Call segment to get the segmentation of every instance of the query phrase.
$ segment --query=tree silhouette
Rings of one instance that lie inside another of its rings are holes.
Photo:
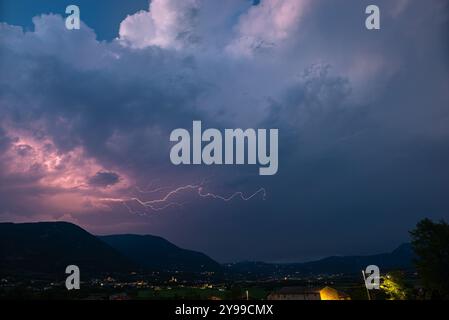
[[[446,222],[442,221],[435,223],[428,219],[424,219],[419,222],[414,230],[410,231],[412,239],[412,247],[417,257],[415,261],[416,266],[424,287],[432,299],[440,299],[449,298],[449,226]]]

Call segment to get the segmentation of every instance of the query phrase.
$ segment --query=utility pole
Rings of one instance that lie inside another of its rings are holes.
[[[362,270],[363,280],[364,278],[364,284],[367,292],[368,300],[371,300],[371,298],[369,290],[366,284],[366,278],[364,270]]]

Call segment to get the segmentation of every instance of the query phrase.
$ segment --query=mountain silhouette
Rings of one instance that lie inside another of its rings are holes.
[[[64,274],[66,266],[73,264],[77,265],[84,274],[93,274],[117,272],[164,270],[171,270],[199,272],[204,271],[217,271],[222,267],[216,262],[202,253],[179,248],[165,239],[149,235],[124,235],[94,236],[75,224],[64,222],[40,222],[36,223],[0,223],[0,274]]]
[[[115,272],[131,270],[136,267],[133,263],[107,244],[78,226],[68,222],[40,222],[36,223],[0,223],[0,271],[7,273],[41,273],[45,274],[64,273],[67,266],[73,264],[78,266],[82,273]]]
[[[302,272],[307,273],[355,273],[360,272],[365,269],[368,265],[378,265],[381,271],[396,269],[413,269],[413,251],[410,244],[406,243],[401,245],[390,253],[385,253],[363,256],[332,256],[316,261],[303,263],[298,265]]]
[[[270,276],[282,274],[314,275],[325,274],[354,274],[359,273],[369,265],[377,265],[381,272],[398,269],[399,270],[411,270],[414,268],[413,263],[414,254],[410,243],[404,243],[391,252],[372,255],[360,256],[333,256],[324,258],[319,260],[301,263],[276,263],[254,262],[241,262],[228,265],[229,271],[244,274],[251,274],[261,276]]]
[[[131,260],[137,264],[147,269],[156,270],[176,270],[200,272],[203,271],[218,271],[222,266],[204,254],[199,252],[183,249],[158,236],[146,235],[141,235],[125,234],[123,235],[112,235],[98,237],[102,240]]]
[[[180,248],[168,241],[160,237],[149,235],[135,235],[131,234],[98,236],[94,236],[77,225],[66,222],[39,222],[37,223],[0,223],[0,274],[64,274],[66,266],[73,264],[78,266],[83,274],[93,274],[117,272],[144,271],[183,271],[188,272],[221,271],[223,267],[205,254],[198,252]],[[409,270],[413,269],[413,262],[414,255],[410,244],[406,243],[389,253],[363,256],[334,256],[315,261],[300,263],[287,263],[281,264],[258,262],[242,262],[230,264],[225,268],[227,272],[257,276],[266,276],[284,274],[317,274],[358,273],[369,265],[373,264],[379,266],[381,272],[396,269]]]

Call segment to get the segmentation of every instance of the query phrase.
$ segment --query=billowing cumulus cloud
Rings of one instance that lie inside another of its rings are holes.
[[[299,260],[331,254],[358,253],[387,250],[407,239],[407,231],[421,216],[448,217],[449,208],[446,199],[449,183],[447,167],[449,138],[448,115],[449,97],[448,30],[447,1],[378,1],[382,11],[382,30],[369,32],[364,27],[366,1],[306,1],[275,0],[249,1],[153,0],[144,11],[129,14],[119,25],[116,40],[98,42],[95,30],[83,23],[80,30],[68,31],[60,15],[41,15],[34,18],[34,31],[0,23],[0,217],[2,221],[70,220],[98,233],[136,232],[161,234],[184,246],[202,250],[223,261],[236,259]],[[279,128],[279,173],[271,177],[260,177],[255,166],[173,166],[169,159],[169,133],[176,128],[191,128],[192,120],[202,120],[204,127],[225,128]],[[263,187],[267,194],[255,193]],[[221,197],[203,196],[210,193]]]
[[[300,21],[302,17],[312,2],[308,0],[267,0],[260,2],[260,4],[249,9],[248,12],[241,16],[238,24],[236,27],[237,34],[227,48],[231,52],[237,55],[252,55],[255,51],[267,49],[281,45],[285,40],[298,34]]]
[[[164,48],[174,48],[181,49],[187,44],[196,41],[195,31],[194,29],[199,8],[199,0],[156,0],[150,2],[149,11],[141,11],[135,14],[129,16],[121,23],[119,33],[120,39],[132,47],[138,48],[142,48],[150,46],[158,46]]]

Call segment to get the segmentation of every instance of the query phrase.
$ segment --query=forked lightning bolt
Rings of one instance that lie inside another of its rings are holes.
[[[166,193],[162,198],[150,200],[143,200],[137,197],[123,198],[102,198],[101,201],[110,202],[121,202],[132,214],[141,214],[131,208],[130,203],[135,203],[144,208],[146,213],[149,210],[156,211],[160,211],[173,206],[181,206],[184,204],[170,200],[174,196],[188,190],[195,190],[200,198],[210,198],[220,200],[227,202],[232,200],[235,198],[239,198],[244,201],[247,201],[253,198],[259,194],[262,195],[262,199],[266,200],[266,192],[265,188],[261,188],[246,197],[243,192],[239,191],[233,193],[228,197],[209,192],[206,192],[202,184],[190,184],[184,186],[178,187]],[[143,190],[139,188],[135,188],[141,193],[148,194],[158,192],[168,188],[166,187],[150,190]]]

